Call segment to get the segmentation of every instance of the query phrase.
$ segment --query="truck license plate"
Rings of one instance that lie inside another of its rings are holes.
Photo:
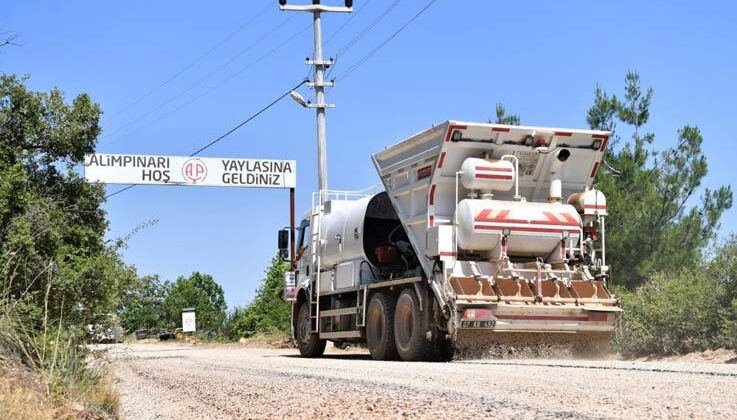
[[[487,320],[477,321],[461,320],[461,328],[494,328],[496,324],[496,320]]]

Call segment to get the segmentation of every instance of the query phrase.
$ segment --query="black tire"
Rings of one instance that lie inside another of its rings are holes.
[[[298,348],[302,357],[306,357],[313,358],[322,356],[325,350],[326,344],[326,340],[320,340],[318,334],[310,332],[309,303],[308,301],[303,301],[300,305],[298,311],[297,322],[295,326],[295,334]]]
[[[428,339],[426,333],[428,329],[425,324],[423,314],[420,310],[419,301],[413,289],[404,289],[397,300],[394,319],[395,344],[400,357],[405,361],[412,361],[429,360],[432,352],[432,343]]]
[[[394,331],[394,311],[396,300],[393,295],[381,292],[377,292],[371,297],[366,316],[366,335],[368,347],[372,358],[376,360],[397,360],[398,354],[395,346]]]

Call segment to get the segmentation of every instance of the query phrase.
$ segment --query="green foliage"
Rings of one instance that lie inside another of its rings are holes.
[[[606,165],[616,170],[601,170],[597,179],[597,187],[605,193],[608,199],[607,240],[607,257],[612,263],[613,283],[632,289],[643,283],[650,273],[664,271],[672,273],[684,268],[694,267],[701,261],[704,249],[714,240],[719,229],[721,216],[732,204],[732,192],[729,186],[722,186],[714,190],[705,187],[700,198],[695,197],[707,172],[707,162],[701,148],[703,137],[697,127],[687,125],[679,130],[676,145],[659,152],[649,147],[655,139],[655,134],[642,131],[650,116],[653,89],[641,90],[639,74],[631,71],[626,74],[624,99],[620,100],[596,87],[594,104],[587,113],[587,121],[593,129],[615,130],[618,122],[631,132],[631,139],[618,148],[621,138],[616,131],[605,156]]]
[[[49,395],[62,398],[76,397],[103,389],[101,374],[90,366],[90,353],[83,347],[84,331],[81,325],[97,323],[113,311],[122,292],[128,289],[136,277],[134,269],[123,262],[119,254],[119,244],[105,243],[104,236],[108,226],[105,213],[100,206],[105,199],[103,186],[87,184],[74,169],[82,163],[85,154],[93,152],[100,129],[99,125],[100,109],[87,94],[81,94],[68,103],[58,88],[46,93],[29,91],[24,84],[25,80],[11,75],[0,75],[0,362],[11,363],[21,362],[38,374]],[[105,401],[102,410],[114,415],[114,406]]]
[[[195,307],[197,327],[198,331],[207,331],[212,332],[221,330],[226,317],[226,306],[223,289],[210,275],[194,272],[188,277],[180,276],[170,287],[164,301],[164,315],[169,328],[181,327],[181,312],[183,308]]]
[[[289,333],[290,325],[291,304],[282,299],[283,282],[284,274],[289,268],[289,264],[281,262],[280,258],[274,257],[259,288],[257,289],[255,299],[245,308],[236,308],[229,316],[226,331],[230,339],[237,339],[241,337],[250,337],[258,333],[270,333],[274,332]]]
[[[520,125],[520,118],[518,114],[511,114],[507,115],[506,110],[503,104],[499,103],[496,106],[495,115],[496,113],[496,120],[493,122],[497,124],[514,125]],[[489,120],[490,124],[493,121]]]
[[[715,258],[709,263],[703,263],[671,273],[658,273],[652,276],[642,285],[633,291],[623,290],[621,296],[624,311],[617,337],[620,351],[627,356],[636,356],[656,354],[678,354],[722,347],[737,348],[737,297],[735,284],[737,280],[737,239],[733,236],[727,243],[717,249]]]
[[[99,130],[100,108],[85,94],[80,94],[70,103],[65,102],[63,95],[57,88],[48,93],[31,92],[24,85],[24,79],[2,74],[0,78],[0,271],[3,281],[0,298],[22,300],[31,315],[38,315],[46,287],[53,278],[49,310],[52,318],[59,318],[65,309],[68,321],[80,323],[94,323],[96,315],[113,311],[117,294],[136,278],[133,269],[123,263],[115,246],[105,243],[104,235],[108,225],[100,205],[105,200],[102,186],[87,184],[73,169],[83,162],[84,155],[93,151]]]
[[[141,329],[166,328],[171,323],[168,317],[168,312],[166,308],[166,300],[172,284],[160,281],[157,275],[145,276],[137,279],[136,283],[124,294],[118,309],[122,326],[126,331],[131,332]]]

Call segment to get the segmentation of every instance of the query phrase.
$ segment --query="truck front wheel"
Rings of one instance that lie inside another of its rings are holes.
[[[428,360],[432,349],[432,344],[426,335],[428,330],[425,324],[423,315],[420,311],[419,301],[415,292],[411,289],[404,289],[400,295],[397,301],[394,317],[394,329],[396,340],[396,348],[402,360],[407,361]]]
[[[317,333],[311,333],[311,322],[309,314],[309,301],[303,301],[300,305],[298,312],[296,327],[296,338],[301,357],[309,357],[313,358],[322,356],[325,350],[326,344],[326,340],[320,340]]]

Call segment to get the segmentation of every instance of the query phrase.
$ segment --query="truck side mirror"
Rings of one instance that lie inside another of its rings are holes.
[[[283,229],[278,231],[278,246],[279,258],[284,261],[289,258],[289,229]]]

